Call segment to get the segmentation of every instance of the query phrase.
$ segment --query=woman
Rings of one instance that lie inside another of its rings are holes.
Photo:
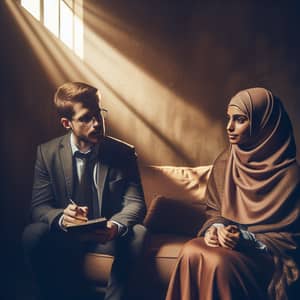
[[[240,92],[231,99],[227,109],[228,119],[227,131],[230,144],[229,149],[222,153],[215,161],[209,181],[206,195],[208,219],[199,233],[199,237],[188,242],[183,248],[172,276],[167,294],[166,300],[180,300],[199,299],[203,300],[220,299],[224,300],[267,299],[287,299],[287,287],[298,279],[299,271],[296,261],[299,244],[300,228],[300,184],[300,173],[296,158],[296,150],[291,123],[279,99],[269,91],[263,88],[253,88]]]

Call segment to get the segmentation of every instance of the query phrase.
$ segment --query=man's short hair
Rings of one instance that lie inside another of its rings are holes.
[[[99,98],[98,90],[94,87],[82,82],[67,82],[59,87],[56,92],[54,96],[54,103],[58,113],[59,117],[65,117],[71,120],[74,114],[73,105],[76,103],[82,103],[84,107],[90,107],[95,105],[95,102],[98,103],[100,99]]]

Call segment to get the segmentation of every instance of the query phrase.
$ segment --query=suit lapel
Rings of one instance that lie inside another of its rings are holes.
[[[66,134],[63,138],[60,145],[60,158],[64,176],[68,197],[70,198],[72,197],[73,185],[73,162],[72,153],[70,143],[70,134]]]
[[[102,212],[103,204],[103,196],[105,183],[108,171],[109,168],[107,164],[106,164],[100,160],[99,164],[98,183],[98,187],[97,192],[99,207],[100,216],[102,215],[103,211]]]
[[[106,139],[105,139],[97,146],[99,147],[98,151],[99,159],[99,166],[98,179],[97,186],[98,184],[97,193],[99,206],[99,210],[100,216],[104,216],[105,210],[104,212],[105,205],[103,197],[105,184],[107,175],[109,170],[109,165],[110,165],[107,159],[109,155],[109,151]]]

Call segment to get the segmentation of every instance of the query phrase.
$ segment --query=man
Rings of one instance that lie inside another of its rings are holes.
[[[69,82],[59,87],[55,94],[54,101],[61,123],[69,132],[65,135],[38,146],[34,176],[31,213],[32,223],[25,230],[23,236],[24,249],[34,272],[39,286],[42,299],[89,299],[87,292],[84,278],[80,269],[84,253],[91,250],[115,256],[106,294],[105,299],[130,299],[128,285],[131,273],[141,256],[146,233],[145,229],[141,224],[145,215],[146,210],[141,182],[137,165],[134,148],[130,145],[105,135],[105,127],[102,109],[100,105],[101,98],[97,89],[84,83],[76,82]],[[87,233],[77,234],[72,234],[67,230],[69,225],[82,223],[101,216],[108,219],[106,228]]]

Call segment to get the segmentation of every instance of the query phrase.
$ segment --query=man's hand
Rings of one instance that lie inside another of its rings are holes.
[[[91,241],[99,243],[104,244],[109,241],[113,240],[118,234],[118,226],[114,223],[110,221],[107,222],[107,227],[103,229],[98,229],[92,232],[90,232],[82,234],[81,238],[79,238],[83,241]]]
[[[218,227],[217,230],[218,239],[219,243],[222,247],[230,249],[234,249],[238,242],[240,238],[240,232],[237,226],[235,225],[229,225],[225,227]]]
[[[217,247],[221,246],[219,244],[217,232],[217,228],[213,225],[207,229],[205,233],[204,240],[207,246],[213,247]]]
[[[64,210],[63,214],[62,225],[66,227],[69,225],[85,223],[88,219],[87,217],[88,211],[88,207],[84,206],[78,206],[75,204],[69,204]]]

